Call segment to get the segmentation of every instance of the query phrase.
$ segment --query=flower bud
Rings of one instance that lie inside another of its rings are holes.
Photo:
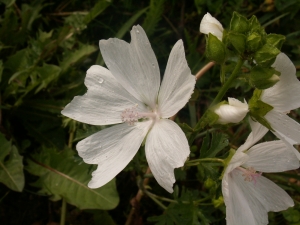
[[[237,123],[244,119],[249,110],[248,108],[248,104],[246,103],[244,103],[234,98],[228,98],[228,104],[224,104],[220,105],[216,108],[215,107],[214,113],[216,113],[219,117],[217,123],[222,124],[233,123]]]
[[[223,30],[224,30],[221,23],[216,19],[213,17],[212,17],[210,13],[206,13],[201,21],[200,26],[200,32],[208,35],[210,33],[214,35],[221,41],[222,41],[223,34]]]
[[[220,41],[217,37],[210,33],[208,36],[207,42],[206,45],[206,56],[211,60],[216,62],[217,63],[222,64],[224,61],[226,57],[226,53],[224,44]]]
[[[232,17],[231,19],[230,26],[230,30],[240,33],[244,33],[248,31],[249,27],[249,23],[246,17],[245,17],[241,15],[236,12],[234,12]]]

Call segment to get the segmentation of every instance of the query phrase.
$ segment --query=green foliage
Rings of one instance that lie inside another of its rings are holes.
[[[229,143],[227,134],[221,133],[212,133],[211,138],[210,140],[210,135],[207,133],[203,141],[200,151],[200,157],[203,158],[211,158],[215,157],[218,153],[226,147],[227,147]]]
[[[7,187],[15,191],[21,192],[22,191],[24,187],[25,181],[23,170],[23,163],[22,161],[23,157],[19,155],[17,148],[8,141],[6,139],[4,135],[0,133],[0,144],[1,148],[0,155],[0,182],[4,183]]]
[[[133,25],[141,24],[146,31],[159,61],[162,76],[171,48],[178,39],[183,39],[185,47],[187,61],[193,75],[206,65],[205,55],[223,65],[222,69],[218,66],[214,66],[198,79],[195,92],[187,106],[177,114],[176,120],[188,138],[192,153],[187,160],[202,160],[218,157],[228,163],[234,153],[233,148],[228,156],[228,138],[232,148],[243,143],[249,131],[245,126],[213,126],[219,117],[213,113],[204,113],[236,65],[238,55],[246,61],[237,79],[232,82],[227,96],[251,99],[253,86],[262,89],[272,86],[275,82],[270,80],[276,72],[270,67],[279,51],[286,52],[298,68],[300,59],[299,40],[300,9],[299,0],[285,1],[281,0],[269,1],[216,0],[172,1],[150,0],[146,1],[118,0],[81,1],[75,0],[52,1],[0,0],[1,11],[0,22],[0,159],[0,192],[1,197],[0,209],[7,217],[19,219],[15,224],[28,224],[57,222],[60,215],[60,203],[47,202],[49,195],[52,200],[65,199],[74,206],[67,208],[67,224],[124,224],[128,217],[131,204],[135,206],[135,213],[131,222],[137,224],[145,222],[148,216],[151,224],[225,224],[225,210],[221,194],[220,179],[222,171],[220,162],[208,161],[195,163],[196,167],[186,166],[175,170],[176,186],[181,192],[180,199],[163,192],[155,180],[149,175],[149,183],[144,187],[136,181],[143,177],[145,170],[148,166],[143,147],[133,161],[116,179],[99,189],[89,189],[86,185],[91,178],[90,172],[96,167],[84,163],[75,153],[75,143],[106,127],[84,124],[62,116],[61,111],[74,97],[85,93],[84,79],[87,69],[94,64],[104,65],[98,45],[100,39],[115,37],[131,42],[129,32]],[[211,35],[207,38],[213,43],[208,46],[205,53],[206,37],[199,33],[199,23],[205,12],[209,12],[223,24],[225,31],[222,42]],[[250,117],[269,127],[263,116],[272,108],[260,101],[257,89],[250,101]],[[276,215],[270,220],[270,224],[299,224],[299,206]],[[172,202],[164,211],[158,209],[156,203],[146,193],[140,202],[131,199],[136,195],[138,189],[148,188],[156,194],[155,201]],[[299,198],[299,188],[297,183],[284,183],[297,204]],[[10,202],[15,202],[22,207],[23,216],[15,216],[17,211]],[[288,172],[287,179],[300,179],[295,170],[292,174]],[[27,171],[25,184],[22,159],[24,159]],[[14,222],[0,218],[3,225]],[[24,200],[24,195],[31,199],[33,203]],[[93,208],[97,210],[79,210],[74,207],[82,209]],[[120,205],[115,208],[118,203],[118,194],[120,194]],[[201,123],[194,125],[202,117]],[[35,216],[47,214],[43,218]],[[3,136],[10,137],[8,142]],[[219,77],[221,71],[222,85]],[[37,208],[46,213],[41,213]],[[206,130],[210,126],[214,127]]]
[[[102,187],[97,189],[91,189],[87,187],[87,184],[91,178],[90,172],[95,167],[82,163],[82,161],[75,158],[72,150],[66,149],[60,153],[52,149],[44,149],[39,153],[35,154],[27,160],[28,164],[25,169],[34,175],[39,176],[38,180],[31,185],[40,188],[39,193],[49,195],[51,200],[56,201],[64,198],[69,203],[76,206],[81,209],[112,209],[116,207],[119,201],[118,193],[116,191],[115,179],[111,181]]]

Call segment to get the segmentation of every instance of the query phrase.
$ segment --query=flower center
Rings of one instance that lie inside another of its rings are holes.
[[[138,106],[136,103],[136,105],[130,108],[125,109],[121,114],[121,117],[122,121],[127,123],[130,125],[134,125],[136,121],[137,123],[139,119],[150,119],[155,120],[159,119],[159,116],[157,112],[156,111],[150,112],[144,113],[146,112],[138,112],[137,107]]]
[[[246,169],[239,167],[243,172],[242,176],[245,176],[244,181],[248,181],[249,182],[253,181],[254,184],[256,184],[257,180],[257,178],[261,176],[262,174],[262,172],[258,172],[252,167],[250,167]]]

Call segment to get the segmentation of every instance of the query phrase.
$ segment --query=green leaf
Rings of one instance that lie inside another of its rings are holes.
[[[62,74],[66,72],[69,68],[71,66],[77,63],[81,60],[88,56],[92,53],[96,51],[98,49],[94,46],[90,45],[85,45],[81,44],[77,50],[72,52],[67,52],[69,53],[65,54],[63,61],[60,64],[61,71]]]
[[[7,141],[3,134],[1,132],[0,135],[0,144],[1,148],[0,155],[0,182],[4,183],[7,187],[15,191],[21,192],[22,191],[24,187],[25,181],[23,170],[22,156],[20,156],[16,147],[11,144],[11,142]]]
[[[203,142],[200,151],[200,158],[209,158],[214,157],[223,149],[229,144],[227,135],[223,133],[212,133],[212,137],[210,142],[210,135],[207,133],[206,137],[203,140]]]
[[[285,36],[277,34],[268,34],[267,37],[267,44],[268,44],[275,47],[280,50],[282,46],[286,39]]]
[[[99,0],[85,17],[83,20],[83,21],[86,25],[96,18],[99,15],[111,4],[110,1],[104,0],[100,0],[100,2]]]
[[[35,94],[39,92],[42,89],[48,87],[49,84],[54,81],[58,78],[61,71],[60,67],[54,65],[44,64],[42,65],[44,66],[36,68],[36,71],[39,75],[39,79],[38,84],[39,82],[37,89],[35,90]]]
[[[128,20],[123,25],[119,30],[115,36],[117,38],[122,39],[124,36],[131,28],[138,18],[142,15],[147,11],[149,7],[147,7],[142,9],[136,13]]]
[[[165,0],[151,0],[150,3],[150,7],[146,17],[142,26],[149,37],[150,36],[153,34],[157,26],[159,21],[161,20],[163,11],[164,11],[164,4]]]
[[[42,151],[38,154],[33,155],[32,158],[27,160],[28,164],[25,168],[34,175],[39,176],[39,179],[34,183],[32,185],[41,189],[37,193],[49,195],[51,200],[56,201],[64,198],[69,203],[81,209],[112,209],[116,207],[119,201],[118,194],[116,190],[115,179],[98,189],[90,189],[87,185],[91,178],[91,170],[95,168],[95,166],[85,164],[79,158],[74,156],[72,150],[68,149],[58,152],[52,149],[42,149]]]

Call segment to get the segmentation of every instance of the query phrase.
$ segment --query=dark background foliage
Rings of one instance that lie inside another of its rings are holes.
[[[175,200],[179,203],[164,202],[168,209],[164,210],[149,196],[144,196],[140,202],[134,203],[132,199],[138,191],[138,185],[147,167],[142,148],[133,160],[108,188],[99,191],[110,196],[112,202],[106,203],[102,201],[96,206],[84,206],[80,203],[76,203],[75,198],[82,202],[85,196],[62,177],[54,177],[60,172],[71,176],[76,180],[85,183],[89,180],[93,166],[84,164],[76,154],[75,146],[78,141],[103,128],[80,123],[64,117],[60,113],[64,106],[72,100],[74,96],[85,94],[86,88],[83,83],[87,69],[93,64],[104,65],[98,46],[99,40],[114,37],[130,42],[129,32],[133,24],[139,24],[145,29],[158,60],[162,75],[172,47],[178,39],[183,39],[188,63],[194,75],[207,62],[205,55],[205,36],[199,33],[199,25],[204,13],[209,12],[219,20],[226,29],[229,25],[232,12],[236,11],[249,18],[255,14],[268,33],[278,33],[286,36],[286,41],[281,49],[293,60],[298,70],[300,66],[300,0],[267,0],[263,1],[255,0],[213,0],[160,0],[140,1],[128,0],[98,1],[90,0],[86,1],[74,0],[53,1],[0,0],[0,128],[1,134],[0,151],[8,149],[6,154],[0,153],[0,161],[3,168],[15,159],[16,173],[25,175],[25,186],[20,179],[15,188],[4,183],[5,176],[0,173],[0,202],[0,223],[6,225],[21,225],[58,224],[62,210],[61,197],[67,199],[66,224],[124,224],[134,205],[135,211],[130,224],[225,224],[224,206],[220,197],[220,170],[214,164],[207,164],[186,170],[176,170],[177,182],[173,196],[167,193],[151,177],[148,184],[152,193]],[[220,85],[218,67],[214,67],[197,82],[195,94],[189,103],[179,114],[176,121],[180,123],[185,122],[191,126],[202,114],[216,94]],[[228,145],[228,138],[232,145],[238,146],[247,136],[246,124],[239,127],[228,128],[225,133],[200,134],[192,146],[192,157],[197,157],[202,144],[211,148],[222,156],[222,149]],[[270,224],[300,224],[299,201],[299,176],[295,172],[268,176],[275,180],[293,196],[296,204],[294,208],[282,213],[270,213]],[[237,81],[236,88],[230,90],[230,97],[251,95],[250,89]],[[14,149],[19,158],[12,158]],[[199,199],[209,200],[194,204]],[[297,119],[298,112],[291,114]]]

